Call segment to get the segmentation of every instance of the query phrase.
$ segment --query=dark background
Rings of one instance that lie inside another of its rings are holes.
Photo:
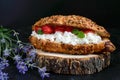
[[[42,17],[44,17],[57,14],[66,14],[64,15],[70,14],[74,14],[84,16],[89,18],[93,20],[99,24],[104,26],[107,27],[114,27],[118,26],[119,22],[120,12],[120,4],[119,0],[0,0],[0,23],[1,25],[10,26],[29,26],[33,24]]]
[[[8,28],[13,29],[14,29],[20,33],[20,39],[26,42],[28,42],[28,38],[31,33],[31,26],[38,20],[43,17],[49,16],[57,14],[70,15],[72,14],[84,16],[89,18],[96,22],[96,23],[105,27],[111,34],[111,40],[115,45],[117,49],[116,50],[111,56],[111,63],[110,67],[106,69],[99,73],[97,73],[93,75],[77,76],[65,75],[51,74],[51,76],[48,80],[91,80],[120,80],[120,26],[119,28],[120,19],[119,21],[120,15],[120,1],[118,0],[0,0],[0,25],[2,25]],[[28,79],[33,80],[39,80],[40,78],[36,71],[29,71],[28,74],[24,75],[19,74],[15,67],[12,66],[7,69],[11,78],[11,80],[24,80]]]

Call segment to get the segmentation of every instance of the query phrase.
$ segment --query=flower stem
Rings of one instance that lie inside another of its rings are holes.
[[[9,37],[5,35],[4,34],[4,39],[5,37],[8,41],[9,39],[10,47],[12,47],[12,42],[10,38],[11,37]]]

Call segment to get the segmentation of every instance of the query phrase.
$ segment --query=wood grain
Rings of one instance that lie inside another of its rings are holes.
[[[64,74],[92,74],[96,72],[99,72],[105,68],[110,65],[110,53],[102,54],[96,55],[98,54],[82,55],[72,55],[64,54],[56,53],[58,54],[54,53],[44,52],[40,50],[37,50],[38,55],[37,53],[37,55],[36,62],[39,67],[41,67],[46,66],[47,70],[55,73]]]

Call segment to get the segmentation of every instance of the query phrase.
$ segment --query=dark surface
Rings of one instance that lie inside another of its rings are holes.
[[[75,14],[87,17],[91,19],[97,23],[105,27],[111,34],[111,41],[115,44],[116,48],[117,48],[115,52],[112,53],[111,58],[111,65],[107,68],[102,71],[101,72],[90,75],[63,75],[55,74],[51,73],[50,78],[46,78],[46,80],[120,80],[120,29],[119,24],[120,24],[119,20],[120,16],[120,1],[118,0],[73,0],[75,1],[71,0],[47,0],[0,0],[0,25],[6,26],[7,28],[14,29],[18,32],[20,33],[20,39],[25,42],[28,42],[28,37],[31,33],[31,26],[38,20],[42,17],[48,16],[56,14]],[[15,67],[15,65],[10,65],[6,70],[9,74],[10,80],[41,80],[40,76],[39,75],[35,69],[29,71],[24,75],[20,74]]]

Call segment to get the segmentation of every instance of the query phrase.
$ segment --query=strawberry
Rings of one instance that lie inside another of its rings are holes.
[[[34,26],[36,27],[34,29],[36,33],[40,30],[42,29],[38,26]]]
[[[56,31],[64,32],[65,30],[66,29],[62,26],[56,26],[55,28],[55,32]]]
[[[86,29],[82,31],[85,33],[91,33],[89,32],[94,33],[94,31],[89,29]]]
[[[65,29],[65,31],[70,32],[72,32],[73,28],[69,26],[70,27],[66,26]]]
[[[43,33],[48,34],[50,34],[54,32],[53,28],[51,27],[53,26],[46,25],[41,27],[43,28],[42,29]]]

